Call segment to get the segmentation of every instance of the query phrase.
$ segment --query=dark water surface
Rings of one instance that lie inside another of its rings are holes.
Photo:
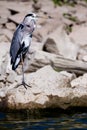
[[[0,112],[0,130],[87,130],[87,112],[69,113],[64,113],[56,112],[56,110],[52,111],[48,111],[47,113],[42,112],[43,114],[41,115],[38,111],[36,114],[32,115],[29,114],[29,111],[25,112],[26,113],[21,112],[17,112],[9,113],[11,112],[6,113],[4,112]]]

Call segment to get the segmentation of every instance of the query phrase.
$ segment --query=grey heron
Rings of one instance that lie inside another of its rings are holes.
[[[10,48],[10,54],[11,60],[12,70],[13,70],[15,71],[19,64],[22,63],[22,75],[23,73],[22,83],[19,85],[17,86],[23,85],[27,90],[27,87],[31,87],[29,85],[25,83],[24,74],[24,66],[23,66],[25,55],[26,57],[26,54],[28,51],[31,44],[32,34],[36,26],[36,19],[37,17],[35,13],[30,13],[26,15],[23,20],[18,26],[15,32],[14,32]]]

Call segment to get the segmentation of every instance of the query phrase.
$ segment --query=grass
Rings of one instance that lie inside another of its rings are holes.
[[[65,28],[65,30],[68,35],[71,31],[72,33],[72,26],[74,25],[70,24],[72,25],[65,25],[64,30]]]
[[[64,13],[63,15],[65,18],[70,20],[74,22],[78,22],[78,20],[76,16],[72,16],[72,15],[68,13]]]
[[[73,6],[77,3],[76,0],[71,0],[73,1],[67,0],[53,0],[54,4],[57,5],[61,6],[65,4],[67,4]],[[87,0],[86,0],[86,1],[87,1]]]

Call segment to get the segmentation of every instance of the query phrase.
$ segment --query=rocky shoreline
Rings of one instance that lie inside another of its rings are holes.
[[[56,108],[66,110],[70,108],[79,107],[79,108],[83,107],[87,107],[87,35],[87,23],[86,19],[87,11],[86,7],[80,4],[78,4],[73,7],[66,5],[60,7],[60,6],[55,7],[52,1],[47,1],[45,6],[43,1],[38,1],[37,5],[30,0],[30,2],[19,2],[19,4],[16,2],[10,2],[4,1],[0,1],[0,6],[3,10],[0,10],[0,38],[0,50],[1,48],[0,55],[0,109],[21,110],[28,109],[32,110],[37,109],[37,110],[41,109]],[[22,86],[16,88],[17,85],[21,83],[22,76],[21,75],[21,64],[15,73],[11,69],[9,51],[10,46],[13,33],[17,26],[23,18],[29,11],[37,12],[38,15],[45,16],[51,16],[55,19],[48,20],[40,19],[38,21],[37,28],[33,36],[32,44],[30,48],[31,53],[28,52],[25,61],[25,77],[27,84],[32,87],[26,89]],[[78,23],[64,17],[63,13],[70,14],[74,17],[74,16],[78,19]],[[72,31],[68,34],[65,27],[70,27],[72,24]],[[37,6],[40,8],[35,7]]]

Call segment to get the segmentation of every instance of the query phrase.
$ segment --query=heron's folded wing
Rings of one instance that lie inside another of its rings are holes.
[[[10,49],[11,63],[14,63],[15,62],[15,58],[16,58],[21,45],[22,38],[22,34],[20,29],[20,25],[19,25],[13,36],[13,37]]]

